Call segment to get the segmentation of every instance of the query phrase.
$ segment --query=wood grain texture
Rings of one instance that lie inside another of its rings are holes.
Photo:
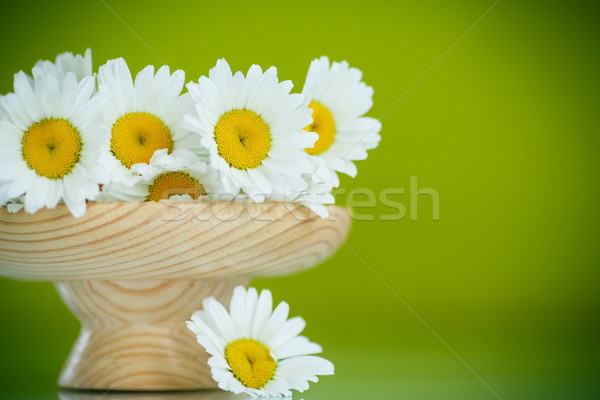
[[[185,322],[195,310],[201,309],[202,298],[213,296],[226,305],[236,285],[248,283],[246,278],[224,278],[215,280],[109,281],[66,281],[54,283],[64,302],[82,323],[82,330],[64,367],[59,380],[60,386],[68,388],[115,390],[190,390],[216,387],[207,364],[208,355],[196,341],[195,335],[186,327]]]
[[[0,275],[25,280],[54,281],[60,296],[82,323],[82,329],[58,381],[62,387],[84,389],[137,390],[188,390],[216,387],[207,364],[208,355],[184,324],[194,311],[201,308],[202,299],[211,295],[226,304],[235,286],[253,277],[289,274],[314,266],[331,256],[343,244],[350,227],[350,216],[345,208],[329,206],[330,218],[320,218],[303,205],[285,203],[190,203],[123,203],[89,204],[84,217],[74,218],[63,204],[52,210],[42,210],[32,215],[21,211],[13,215],[0,208]]]
[[[59,384],[66,388],[125,390],[189,390],[215,387],[207,363],[208,356],[184,323],[201,305],[202,300],[211,294],[226,305],[235,285],[247,282],[249,278],[293,273],[316,265],[332,255],[342,244],[349,231],[350,219],[346,208],[329,206],[330,218],[320,218],[303,205],[285,203],[191,203],[135,203],[89,204],[85,215],[79,219],[73,218],[63,204],[52,210],[42,210],[32,215],[22,212],[11,214],[0,208],[0,275],[23,280],[54,281],[60,296],[82,323],[82,330],[60,376]]]
[[[11,214],[4,208],[0,209],[0,275],[20,280],[101,280],[214,278],[230,268],[230,275],[258,277],[288,274],[314,266],[332,255],[344,241],[350,226],[350,216],[344,207],[329,206],[330,217],[323,220],[306,207],[291,203],[159,203],[117,203],[89,204],[85,215],[78,219],[71,216],[63,204],[52,210],[42,210],[32,215],[22,212]]]

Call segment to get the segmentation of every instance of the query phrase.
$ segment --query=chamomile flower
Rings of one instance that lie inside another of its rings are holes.
[[[94,94],[95,80],[90,75],[79,80],[72,71],[59,76],[34,66],[33,70],[34,80],[21,71],[14,78],[14,93],[9,93],[0,100],[3,116],[0,124],[0,206],[23,195],[26,212],[33,213],[44,207],[53,208],[63,199],[72,214],[77,218],[85,213],[86,200],[93,200],[99,192],[99,184],[107,182],[99,160],[101,144],[106,139],[98,128],[100,124],[99,118],[105,98]]]
[[[306,131],[318,133],[319,138],[313,147],[306,150],[315,164],[315,175],[321,179],[330,180],[333,186],[340,186],[336,171],[355,177],[357,171],[353,161],[367,159],[367,150],[377,147],[380,140],[381,123],[376,119],[363,116],[372,106],[373,89],[362,81],[362,72],[355,68],[350,68],[347,62],[333,62],[330,67],[329,59],[324,56],[311,62],[302,93],[309,108],[313,110],[313,122],[305,127]]]
[[[181,94],[185,78],[183,70],[178,70],[171,74],[168,66],[163,66],[154,75],[154,66],[148,66],[138,73],[134,82],[127,64],[122,58],[109,61],[99,69],[98,76],[99,92],[107,94],[110,98],[105,108],[104,119],[105,127],[110,133],[109,149],[105,149],[105,162],[111,173],[111,180],[129,185],[135,184],[137,175],[130,168],[135,164],[148,163],[157,150],[164,149],[169,153],[178,148],[184,148],[201,153],[202,150],[191,135],[179,125],[181,118],[189,109],[192,103],[188,94]]]
[[[134,184],[129,186],[122,183],[116,182],[103,186],[100,201],[104,202],[111,201],[127,201],[196,200],[203,196],[216,195],[223,193],[217,172],[210,168],[193,153],[183,148],[175,150],[169,155],[166,149],[157,150],[147,164],[142,163],[134,164],[131,169],[137,176],[137,180]]]
[[[289,195],[285,196],[278,194],[271,196],[267,201],[299,203],[311,209],[319,216],[323,218],[329,217],[329,213],[326,204],[334,204],[335,199],[331,192],[332,192],[333,187],[330,181],[322,180],[316,180],[314,176],[305,175],[305,179],[307,180],[308,184],[307,188],[301,191],[294,192]]]
[[[272,67],[263,73],[258,65],[251,66],[246,76],[238,71],[234,76],[226,60],[222,59],[210,71],[208,77],[202,76],[196,84],[191,82],[186,86],[195,103],[195,112],[185,116],[188,128],[200,135],[199,141],[209,150],[210,163],[220,172],[225,184],[234,191],[241,190],[256,201],[260,201],[275,192],[287,195],[306,188],[307,182],[302,178],[302,174],[311,172],[312,168],[304,149],[313,146],[317,138],[317,134],[307,134],[302,129],[311,123],[310,110],[302,106],[303,98],[298,94],[289,94],[293,86],[290,81],[278,82],[276,67]]]
[[[88,48],[83,55],[74,55],[70,52],[61,53],[56,58],[55,62],[53,63],[47,60],[40,60],[35,66],[41,73],[53,75],[56,79],[60,79],[68,73],[70,72],[75,74],[78,82],[87,77],[92,76],[92,58],[91,49]]]
[[[289,306],[283,301],[273,310],[270,290],[263,290],[259,296],[255,288],[251,288],[246,291],[241,285],[234,289],[229,312],[217,301],[211,297],[204,300],[202,311],[196,311],[187,323],[188,328],[196,334],[198,343],[202,345],[212,357],[208,361],[213,378],[221,389],[237,393],[244,393],[254,396],[291,396],[291,390],[303,391],[309,388],[308,381],[317,382],[317,375],[330,375],[334,373],[333,364],[326,359],[311,355],[323,351],[320,346],[299,335],[306,325],[301,317],[288,318]]]
[[[4,120],[8,118],[8,115],[1,106],[0,109],[0,120]],[[0,95],[0,104],[1,104],[3,100],[2,100],[4,96],[2,95]]]
[[[24,196],[19,196],[18,198],[10,200],[8,202],[6,205],[8,212],[13,213],[15,213],[19,211],[24,208]]]

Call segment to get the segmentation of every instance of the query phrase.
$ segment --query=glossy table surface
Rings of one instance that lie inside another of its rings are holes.
[[[506,400],[591,399],[600,392],[600,386],[592,370],[580,376],[553,374],[536,365],[537,361],[531,358],[531,354],[524,354],[522,359],[514,359],[515,366],[501,365],[501,357],[486,360],[478,357],[470,351],[462,351],[462,357],[469,366],[465,366],[455,355],[441,345],[438,352],[425,351],[385,348],[375,343],[373,348],[343,346],[331,348],[328,354],[336,363],[336,375],[322,378],[305,393],[294,393],[293,399],[319,400],[323,399],[408,399],[412,400],[427,399],[499,399]],[[236,395],[218,390],[191,392],[162,392],[158,393],[136,392],[65,391],[58,388],[37,390],[32,386],[3,393],[0,398],[4,399],[117,400],[169,400],[173,399],[196,400],[225,400],[246,399],[244,395]]]

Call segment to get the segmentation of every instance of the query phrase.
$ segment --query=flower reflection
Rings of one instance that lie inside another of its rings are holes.
[[[101,391],[75,391],[65,390],[58,393],[59,400],[174,400],[178,399],[187,400],[245,400],[248,396],[240,395],[236,395],[229,392],[219,391],[204,391],[182,392],[131,392],[115,391],[111,392]]]

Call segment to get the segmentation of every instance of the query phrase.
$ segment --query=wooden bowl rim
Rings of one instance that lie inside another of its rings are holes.
[[[23,212],[10,213],[5,209],[0,210],[0,275],[15,279],[32,280],[123,279],[155,279],[212,278],[216,271],[233,262],[230,257],[237,243],[248,248],[257,247],[250,252],[257,265],[249,265],[241,275],[249,277],[283,275],[315,266],[331,256],[342,244],[349,233],[351,222],[350,214],[344,206],[328,205],[329,218],[321,218],[308,208],[298,203],[268,202],[262,203],[240,202],[202,202],[146,202],[90,203],[84,215],[79,218],[73,217],[64,204],[32,214]],[[120,253],[125,261],[110,263],[113,254],[108,249]],[[173,232],[189,232],[191,239],[177,240]],[[164,245],[163,234],[175,239],[171,247]],[[223,241],[210,235],[220,228],[223,232]],[[187,259],[190,252],[198,251],[198,261]],[[261,257],[267,254],[272,257],[267,264],[260,264]],[[169,264],[170,257],[180,257],[183,261]],[[131,249],[119,244],[131,241]],[[75,267],[74,262],[80,262],[80,270]],[[157,244],[156,250],[150,246],[152,242]],[[213,256],[219,261],[212,265]],[[290,243],[290,252],[284,248]],[[214,213],[220,211],[222,219]],[[277,257],[282,261],[276,266]],[[169,222],[161,223],[158,218]],[[132,273],[139,270],[139,276]],[[156,259],[149,258],[155,253]]]

